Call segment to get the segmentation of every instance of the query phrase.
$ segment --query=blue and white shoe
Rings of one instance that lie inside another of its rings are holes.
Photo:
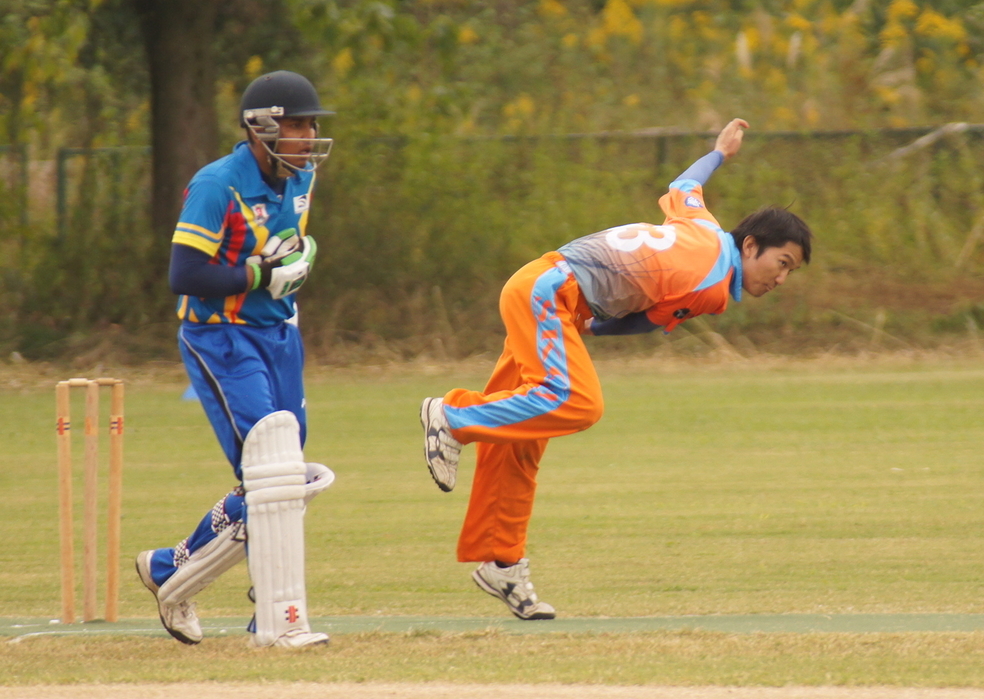
[[[529,559],[524,558],[508,568],[501,568],[494,562],[484,562],[472,573],[472,578],[482,590],[504,602],[515,616],[523,620],[547,620],[556,618],[555,609],[550,605],[539,600],[530,579],[529,568]]]
[[[420,420],[425,433],[425,459],[432,477],[442,491],[449,492],[455,487],[456,476],[462,444],[452,436],[449,424],[445,415],[443,400],[439,398],[425,398],[421,404]]]

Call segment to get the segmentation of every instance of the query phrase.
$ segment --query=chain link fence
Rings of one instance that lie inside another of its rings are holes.
[[[523,263],[576,237],[636,220],[662,221],[657,201],[671,179],[712,147],[715,134],[652,130],[643,132],[476,139],[428,137],[347,141],[341,133],[331,160],[322,168],[309,230],[319,241],[319,259],[311,282],[301,294],[305,332],[316,357],[330,362],[350,348],[373,348],[394,359],[426,353],[454,356],[497,350],[502,338],[496,300],[502,282]],[[705,191],[709,209],[728,230],[745,215],[765,205],[791,206],[817,233],[814,262],[791,287],[708,321],[718,334],[763,346],[769,336],[819,333],[820,344],[844,315],[843,328],[871,325],[880,308],[886,334],[897,317],[899,335],[909,336],[932,317],[933,330],[962,328],[978,314],[972,279],[980,278],[984,261],[978,247],[984,234],[984,160],[980,143],[984,125],[957,124],[944,127],[871,131],[748,133],[741,154],[714,174]],[[150,149],[60,149],[53,164],[28,163],[22,150],[6,148],[0,154],[7,206],[0,210],[7,261],[16,260],[15,273],[4,267],[5,317],[0,325],[0,349],[43,358],[71,352],[73,339],[112,326],[136,335],[173,333],[173,298],[166,286],[166,260],[158,260],[149,225]],[[936,288],[939,302],[917,323],[919,288]],[[913,292],[893,305],[893,289]],[[865,279],[886,291],[879,297]]]

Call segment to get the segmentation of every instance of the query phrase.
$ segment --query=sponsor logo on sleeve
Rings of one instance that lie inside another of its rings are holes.
[[[305,194],[294,197],[293,202],[295,214],[299,214],[309,209],[309,195]]]
[[[686,197],[685,201],[685,205],[692,208],[703,208],[702,202],[696,197],[691,195]]]

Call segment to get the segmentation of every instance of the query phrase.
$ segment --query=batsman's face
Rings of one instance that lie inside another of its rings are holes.
[[[790,242],[781,247],[772,247],[761,249],[755,239],[749,236],[742,241],[742,285],[744,290],[753,297],[762,296],[785,282],[791,272],[800,267],[803,262],[803,252],[800,245]]]
[[[303,169],[307,164],[312,152],[312,144],[311,140],[317,137],[316,117],[286,117],[279,120],[280,129],[279,140],[277,147],[277,153],[289,164],[299,169]]]

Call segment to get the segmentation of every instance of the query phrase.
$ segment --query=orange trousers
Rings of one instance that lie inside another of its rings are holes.
[[[505,347],[483,392],[455,388],[444,396],[445,410],[454,435],[462,444],[477,442],[476,467],[468,509],[459,539],[457,552],[459,561],[514,563],[525,555],[528,525],[532,512],[539,463],[550,438],[585,430],[600,419],[604,407],[599,378],[579,332],[590,312],[575,279],[560,254],[553,251],[519,269],[504,286],[500,298],[500,312],[506,328]]]

